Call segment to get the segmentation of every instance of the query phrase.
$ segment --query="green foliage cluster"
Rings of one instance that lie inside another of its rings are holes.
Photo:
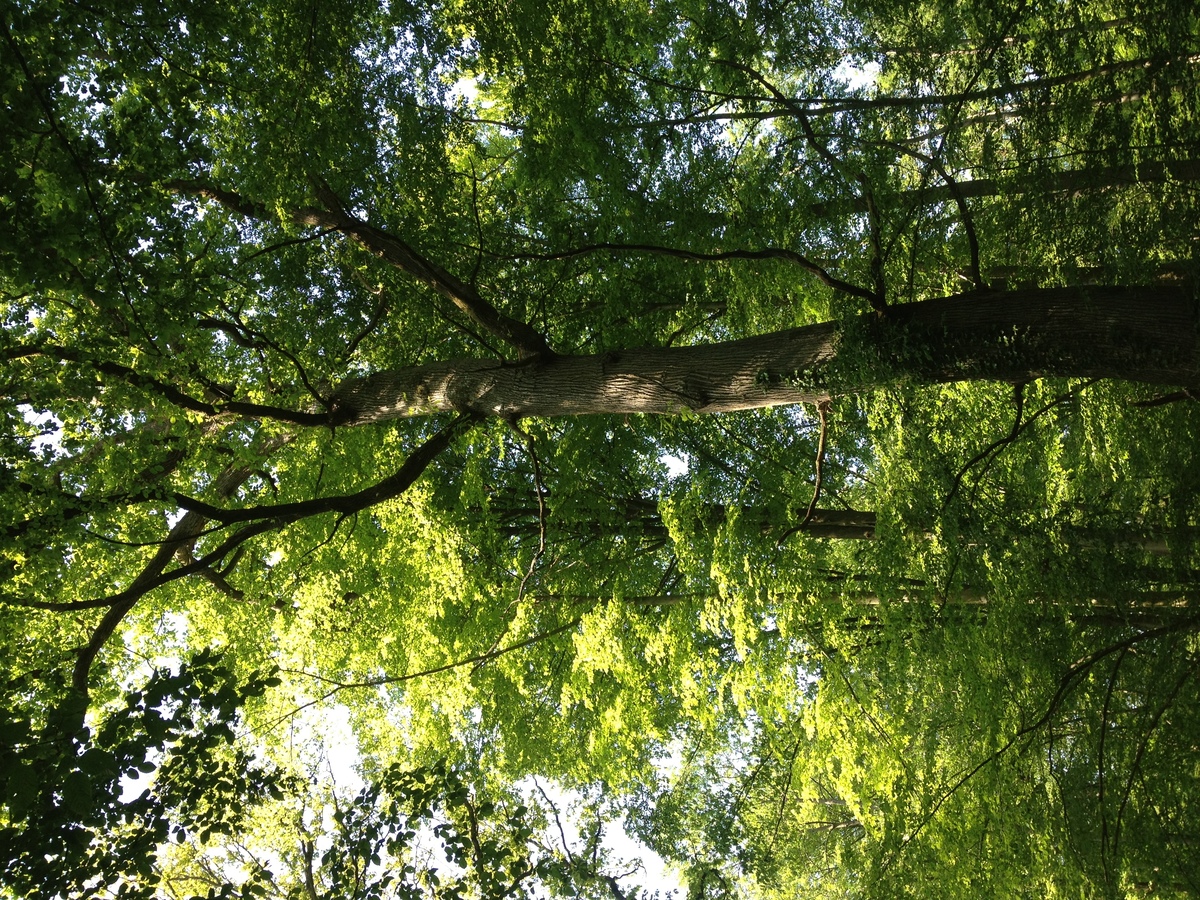
[[[331,814],[337,837],[317,859],[314,844],[304,844],[306,882],[290,885],[286,896],[298,898],[336,898],[351,894],[356,897],[455,900],[474,896],[528,898],[539,884],[570,885],[566,861],[534,849],[530,810],[519,803],[501,805],[477,798],[460,772],[441,763],[417,770],[392,766],[343,806],[337,806]],[[441,866],[432,866],[416,852],[421,838],[434,838],[444,857]]]
[[[176,671],[156,670],[142,688],[130,692],[93,727],[84,724],[85,698],[71,693],[45,714],[33,704],[6,706],[0,726],[0,757],[7,779],[0,843],[4,885],[27,896],[91,897],[107,891],[122,897],[152,897],[159,879],[155,865],[156,849],[166,841],[207,840],[221,834],[234,835],[242,826],[241,808],[269,795],[282,797],[279,775],[237,744],[233,728],[246,701],[281,683],[275,677],[259,675],[242,680],[215,654],[202,651]],[[9,681],[8,702],[29,694],[27,684]]]

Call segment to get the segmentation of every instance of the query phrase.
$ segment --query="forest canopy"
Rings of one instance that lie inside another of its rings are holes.
[[[1200,13],[1192,2],[565,0],[163,0],[4,0],[0,22],[0,648],[0,896],[361,898],[648,897],[660,886],[621,860],[604,835],[625,831],[672,866],[689,898],[1200,897],[1200,547],[1200,334]]]

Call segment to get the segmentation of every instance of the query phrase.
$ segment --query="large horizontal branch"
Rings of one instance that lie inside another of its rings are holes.
[[[974,379],[1016,383],[1044,377],[1113,378],[1165,385],[1200,385],[1196,340],[1196,302],[1189,292],[1164,286],[1105,288],[1061,288],[1003,292],[985,291],[890,307],[886,319],[870,313],[846,322],[828,322],[742,339],[697,346],[644,348],[584,356],[565,356],[516,364],[477,359],[454,359],[351,379],[339,386],[333,397],[335,413],[352,424],[454,411],[501,418],[725,412],[818,401],[904,382],[942,383]]]

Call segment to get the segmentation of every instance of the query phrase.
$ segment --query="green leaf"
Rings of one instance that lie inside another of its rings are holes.
[[[77,816],[86,817],[92,813],[93,795],[91,779],[84,771],[75,770],[69,773],[63,780],[61,789],[63,800],[68,810]]]
[[[7,802],[10,813],[15,820],[19,820],[23,818],[38,798],[40,786],[37,772],[32,766],[21,764],[11,770],[7,780]]]

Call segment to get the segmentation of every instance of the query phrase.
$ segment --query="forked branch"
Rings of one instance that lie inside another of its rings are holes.
[[[276,531],[307,517],[331,511],[345,513],[355,512],[396,497],[409,488],[440,453],[447,448],[469,418],[460,417],[427,440],[410,455],[395,473],[377,484],[348,497],[326,498],[291,504],[280,504],[251,511],[249,515],[235,516],[217,507],[195,501],[171,531],[169,537],[126,589],[101,601],[110,608],[95,628],[88,643],[79,650],[73,674],[73,686],[83,696],[87,696],[91,666],[120,623],[141,599],[153,590],[174,580],[210,570],[253,538],[265,533]],[[227,525],[240,522],[248,523],[227,538],[213,550],[168,572],[167,567],[180,550],[191,546],[211,517]],[[227,468],[217,481],[215,493],[222,499],[231,497],[245,480],[255,473],[255,468],[240,466]]]
[[[867,211],[870,241],[872,249],[870,264],[874,289],[858,295],[868,299],[873,309],[882,316],[887,308],[886,280],[884,276],[882,234],[879,213],[871,184],[864,171],[858,170],[851,173],[853,179],[861,188],[861,199]],[[818,137],[812,127],[808,111],[785,94],[761,73],[749,66],[735,61],[722,61],[722,64],[742,72],[764,87],[778,103],[787,109],[800,125],[806,141],[818,155],[828,163],[835,172],[844,173],[848,167]]]
[[[380,259],[427,285],[446,298],[472,322],[517,350],[521,358],[549,358],[555,355],[543,335],[527,323],[505,315],[484,299],[475,287],[462,281],[429,259],[396,235],[368,223],[351,214],[327,186],[321,184],[316,188],[323,207],[307,207],[291,211],[289,215],[292,224],[322,228],[343,234]],[[266,221],[274,220],[277,216],[265,207],[235,192],[200,181],[174,180],[165,185],[169,190],[209,199],[240,215]]]

